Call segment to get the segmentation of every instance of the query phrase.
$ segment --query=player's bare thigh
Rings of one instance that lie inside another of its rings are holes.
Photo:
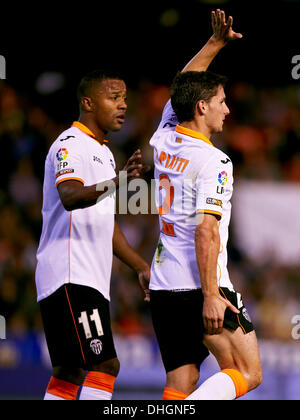
[[[249,390],[253,389],[261,383],[262,377],[261,365],[257,338],[254,330],[247,334],[244,334],[240,327],[233,331],[223,328],[222,333],[215,335],[205,335],[203,342],[215,357],[221,369],[226,369],[230,368],[239,370],[243,375],[247,381]]]

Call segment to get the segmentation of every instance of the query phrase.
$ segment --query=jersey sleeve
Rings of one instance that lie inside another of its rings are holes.
[[[59,140],[53,145],[52,162],[53,160],[55,175],[55,182],[57,187],[61,182],[68,180],[75,180],[79,181],[84,184],[84,164],[83,157],[79,143],[73,135],[71,140],[67,140],[60,144]]]
[[[227,192],[232,189],[232,163],[228,158],[223,159],[219,155],[210,160],[204,169],[198,176],[196,182],[196,210],[198,214],[210,214],[215,216],[219,221],[222,217],[222,209],[228,196]]]
[[[169,100],[166,104],[163,111],[162,116],[161,122],[160,123],[158,129],[160,129],[168,127],[176,127],[177,123],[178,125],[178,120],[176,115],[173,109],[171,104],[171,100]]]

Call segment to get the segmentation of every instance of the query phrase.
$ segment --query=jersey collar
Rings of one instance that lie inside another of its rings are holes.
[[[78,121],[74,121],[72,125],[72,127],[76,127],[77,128],[95,140],[102,145],[104,144],[102,143],[106,143],[109,141],[107,140],[102,140],[102,142],[96,139],[96,137],[92,131],[86,126],[80,122]]]
[[[189,136],[194,138],[199,139],[213,146],[213,145],[209,139],[203,134],[201,133],[190,129],[179,125],[177,125],[176,128],[176,132],[180,133],[181,134]]]

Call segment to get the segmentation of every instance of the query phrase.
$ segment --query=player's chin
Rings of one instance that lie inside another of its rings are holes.
[[[110,131],[115,132],[115,131],[119,131],[122,128],[124,121],[117,121],[113,124],[112,125]]]
[[[218,133],[223,131],[223,129],[224,121],[223,121],[218,125],[220,126],[216,127],[215,132]]]
[[[120,131],[123,125],[123,123],[121,124],[122,123],[118,123],[114,124],[111,126],[109,131],[114,131],[112,132],[116,131]]]

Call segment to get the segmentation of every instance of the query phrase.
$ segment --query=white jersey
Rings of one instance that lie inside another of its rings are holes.
[[[79,122],[74,122],[72,127],[63,132],[54,142],[50,148],[46,159],[43,192],[43,224],[39,247],[37,253],[36,283],[38,301],[50,295],[63,284],[72,283],[91,287],[101,292],[105,298],[109,300],[110,288],[110,280],[113,254],[112,241],[114,226],[114,215],[115,195],[111,195],[94,205],[86,208],[69,211],[65,210],[60,199],[57,188],[58,184],[66,180],[77,180],[87,186],[116,177],[114,158],[108,147],[99,143],[91,131],[85,126]]]
[[[160,236],[156,252],[152,262],[150,282],[150,290],[185,290],[201,288],[201,281],[196,256],[194,235],[196,224],[200,223],[201,214],[214,214],[218,219],[221,244],[218,258],[217,271],[218,286],[233,289],[227,270],[227,253],[228,227],[230,219],[233,178],[231,161],[226,154],[214,147],[212,143],[203,134],[183,127],[179,125],[170,101],[166,105],[163,113],[161,123],[151,139],[150,144],[154,149],[154,156],[156,189],[155,194],[160,226]]]

